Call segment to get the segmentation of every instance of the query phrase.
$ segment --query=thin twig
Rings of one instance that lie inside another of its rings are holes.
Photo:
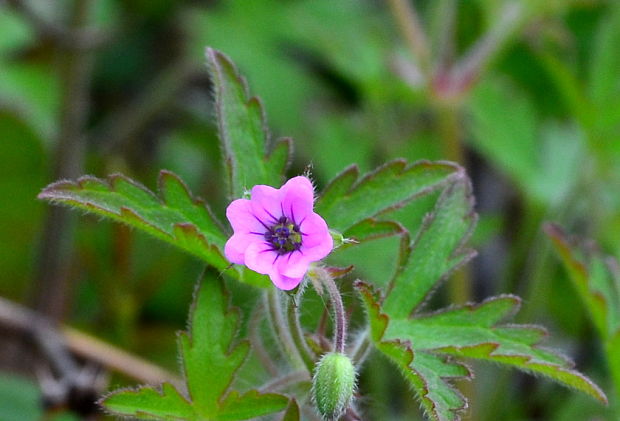
[[[81,175],[84,157],[84,129],[88,112],[88,97],[93,55],[84,51],[68,50],[58,47],[60,61],[61,102],[59,121],[59,128],[55,152],[52,179],[74,178]],[[62,319],[72,288],[69,288],[69,271],[73,253],[74,215],[70,215],[68,209],[57,207],[50,207],[47,211],[37,270],[37,285],[36,308],[52,319]],[[70,25],[71,29],[79,29],[85,26],[89,19],[92,0],[74,1]]]
[[[453,59],[455,52],[455,44],[457,8],[457,0],[439,0],[437,5],[438,9],[435,31],[438,35],[436,42],[436,62],[439,67],[445,67],[449,66]]]
[[[506,40],[513,35],[516,30],[522,22],[525,14],[525,8],[520,2],[512,1],[506,3],[494,25],[490,28],[484,36],[479,39],[457,63],[451,73],[452,80],[459,86],[468,85],[479,76],[484,68],[501,49],[505,44]]]
[[[19,333],[24,333],[35,338],[57,338],[72,353],[87,360],[98,363],[112,370],[116,371],[141,382],[154,384],[166,381],[180,382],[176,376],[161,368],[138,357],[117,348],[112,345],[70,327],[55,328],[48,318],[38,313],[4,298],[0,297],[0,324]],[[53,364],[67,364],[59,360]]]
[[[416,10],[409,0],[388,0],[391,11],[413,55],[416,59],[424,75],[428,76],[431,64],[429,43],[425,32],[422,26]]]
[[[91,50],[102,47],[112,39],[112,34],[108,31],[96,29],[84,28],[65,28],[47,20],[39,15],[29,4],[29,2],[22,0],[7,0],[7,4],[24,17],[30,24],[41,38],[51,39],[55,45],[65,50]]]

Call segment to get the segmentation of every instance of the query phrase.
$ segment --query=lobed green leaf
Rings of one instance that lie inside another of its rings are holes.
[[[262,105],[258,98],[250,97],[246,82],[240,75],[232,61],[219,51],[208,48],[206,54],[209,68],[215,88],[215,102],[220,139],[226,167],[230,198],[241,198],[243,193],[254,185],[263,184],[274,186],[280,186],[282,177],[290,158],[290,139],[279,140],[270,152],[269,137]]]
[[[360,281],[356,281],[355,286],[361,296],[366,309],[368,321],[370,325],[370,336],[373,344],[380,352],[390,359],[401,372],[416,394],[428,418],[434,421],[455,421],[459,419],[459,415],[467,406],[466,400],[455,387],[446,381],[450,378],[469,378],[471,374],[465,366],[451,362],[441,357],[428,353],[413,351],[411,342],[394,339],[389,340],[385,338],[385,333],[390,324],[389,317],[381,310],[379,294],[373,287]]]
[[[573,364],[561,356],[549,350],[537,347],[540,340],[546,336],[546,331],[536,326],[520,325],[495,325],[517,312],[520,305],[520,299],[515,296],[501,296],[489,299],[478,305],[471,304],[413,319],[391,318],[386,338],[396,338],[409,341],[415,345],[415,350],[438,352],[443,354],[487,360],[513,366],[526,371],[541,374],[586,393],[603,402],[607,402],[605,395],[596,385],[580,373],[572,369]]]
[[[355,166],[348,167],[328,185],[315,204],[315,209],[327,222],[331,228],[344,233],[356,224],[385,212],[402,206],[415,197],[426,194],[444,186],[453,178],[460,174],[462,169],[454,164],[446,162],[437,162],[419,161],[413,164],[408,164],[403,160],[396,160],[382,166],[360,178],[359,169]]]
[[[37,196],[41,199],[76,207],[135,227],[201,258],[221,270],[229,265],[221,252],[226,238],[220,225],[204,202],[193,198],[184,184],[175,174],[164,170],[159,173],[159,197],[140,184],[120,174],[111,175],[105,180],[89,176],[80,177],[77,181],[59,181],[48,186]]]
[[[392,317],[405,318],[421,305],[438,284],[457,268],[471,259],[476,254],[473,250],[466,248],[465,244],[474,228],[477,218],[473,210],[473,202],[470,183],[462,172],[444,191],[437,202],[434,209],[425,219],[415,238],[405,253],[402,267],[397,272],[391,282],[391,287],[382,308]]]
[[[218,420],[225,421],[233,421],[251,419],[262,416],[281,411],[286,408],[289,401],[287,397],[277,394],[262,394],[255,390],[252,390],[242,395],[234,391],[230,393],[222,403],[218,415]]]
[[[299,407],[295,399],[291,399],[287,408],[283,416],[280,421],[300,421],[300,412]]]
[[[546,224],[545,229],[564,265],[577,292],[584,303],[599,333],[605,341],[620,331],[620,281],[618,275],[609,265],[611,259],[605,257],[597,250],[592,247],[588,249],[572,243],[560,227],[553,224]]]
[[[168,243],[201,259],[219,270],[224,271],[239,280],[259,286],[271,284],[266,278],[242,268],[230,268],[230,264],[224,256],[223,249],[227,238],[221,225],[203,200],[194,198],[187,187],[179,177],[169,171],[161,170],[158,181],[158,195],[152,192],[140,184],[123,175],[115,174],[104,180],[89,176],[81,177],[75,181],[60,181],[47,186],[38,196],[41,199],[81,209],[129,225]]]
[[[162,383],[160,390],[150,387],[142,387],[135,390],[128,389],[114,392],[101,400],[100,403],[104,405],[106,409],[116,414],[121,414],[135,417],[141,419],[187,420],[198,420],[200,419],[192,407],[189,401],[176,390],[175,387],[168,383]]]
[[[244,362],[250,350],[249,341],[234,342],[240,323],[238,310],[229,306],[229,298],[222,281],[201,282],[195,294],[189,321],[189,332],[179,334],[179,349],[186,383],[187,397],[169,383],[164,383],[159,391],[151,387],[145,387],[135,390],[122,390],[114,392],[100,401],[104,407],[115,414],[135,416],[139,418],[173,420],[213,420],[232,421],[250,419],[281,411],[286,408],[289,399],[285,396],[271,393],[265,394],[252,390],[242,394],[230,389],[236,373]]]

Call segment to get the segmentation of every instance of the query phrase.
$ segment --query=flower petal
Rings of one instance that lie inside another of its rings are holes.
[[[315,213],[310,213],[303,221],[300,226],[300,229],[302,233],[302,243],[304,246],[313,247],[323,241],[326,233],[329,234],[328,226],[322,217]]]
[[[288,277],[279,273],[275,270],[269,274],[270,278],[276,287],[283,290],[289,290],[293,289],[299,285],[303,279],[303,276],[299,277]]]
[[[307,200],[307,195],[298,191],[290,190],[286,192],[282,202],[282,213],[294,222],[298,224],[304,220],[308,216],[312,214],[313,206],[313,202]]]
[[[280,274],[284,276],[292,278],[296,278],[303,277],[307,271],[309,265],[309,261],[301,252],[295,251],[282,256],[278,259],[277,264],[277,269]]]
[[[268,274],[274,270],[274,267],[279,257],[277,253],[273,251],[271,245],[264,242],[258,242],[254,241],[248,246],[245,252],[245,258],[244,262],[247,267],[256,272],[263,274]]]
[[[263,232],[266,230],[255,217],[252,210],[251,201],[247,199],[237,199],[230,203],[226,210],[226,216],[235,232],[243,232],[247,233],[252,231],[259,232]]]
[[[266,185],[255,185],[251,191],[251,204],[253,214],[261,220],[267,226],[273,225],[282,214],[281,208],[282,196],[281,189],[276,189]]]
[[[258,237],[251,234],[236,233],[230,237],[226,243],[225,248],[225,255],[228,260],[233,263],[238,264],[244,264],[245,260],[245,254],[246,250],[251,243],[257,241],[257,238],[252,237]]]
[[[300,250],[309,262],[317,261],[322,259],[328,255],[333,249],[333,240],[331,236],[328,231],[321,236],[316,238],[318,241],[312,246],[308,246],[302,243],[302,246]]]
[[[284,192],[291,190],[298,191],[303,193],[305,199],[311,202],[315,201],[314,200],[314,188],[311,182],[307,177],[303,176],[297,176],[288,180],[281,188]]]

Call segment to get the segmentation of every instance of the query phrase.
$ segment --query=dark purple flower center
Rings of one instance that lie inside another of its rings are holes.
[[[282,216],[277,220],[276,224],[268,228],[264,235],[265,239],[273,248],[278,254],[284,254],[298,250],[301,246],[302,242],[302,235],[300,231],[300,227],[293,221],[286,216]]]

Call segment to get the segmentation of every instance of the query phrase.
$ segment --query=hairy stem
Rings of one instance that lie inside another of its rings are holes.
[[[265,384],[260,388],[260,392],[277,392],[290,385],[304,381],[311,381],[310,376],[306,370],[299,370],[274,379],[271,381]]]
[[[371,349],[371,343],[368,330],[366,330],[359,335],[355,343],[349,353],[354,365],[359,367],[364,361],[367,357]]]
[[[278,375],[278,370],[264,346],[259,332],[261,317],[265,308],[263,304],[259,301],[252,312],[249,322],[249,338],[252,345],[252,349],[256,353],[257,357],[270,375],[274,377]]]
[[[317,279],[325,286],[331,303],[334,314],[334,338],[333,343],[334,351],[340,353],[344,353],[346,340],[346,315],[341,295],[336,284],[330,274],[324,269],[320,267],[314,267],[308,274],[308,275]]]
[[[299,316],[299,308],[297,300],[300,298],[301,294],[298,294],[293,297],[289,297],[287,309],[287,314],[288,322],[293,341],[305,365],[310,373],[313,373],[316,357],[306,342],[300,323]]]
[[[286,322],[282,315],[279,291],[275,288],[271,288],[267,293],[267,304],[269,311],[271,324],[276,335],[283,352],[289,360],[294,368],[305,368],[305,365],[299,351],[295,345],[292,338]]]

